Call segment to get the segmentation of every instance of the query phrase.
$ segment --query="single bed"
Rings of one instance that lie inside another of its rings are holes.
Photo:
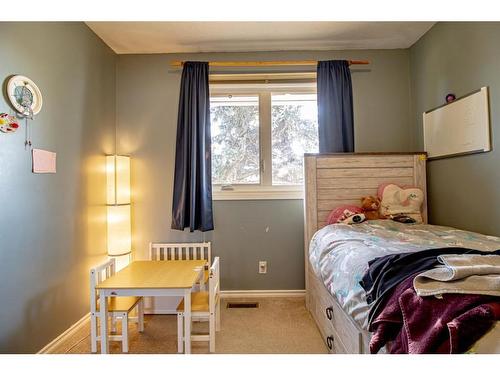
[[[427,205],[425,197],[422,212],[424,225],[408,225],[386,220],[377,220],[354,225],[326,225],[327,216],[332,209],[344,204],[359,204],[360,197],[367,195],[376,195],[378,186],[387,182],[418,187],[426,194],[426,157],[424,153],[375,153],[356,154],[306,154],[305,159],[305,258],[306,303],[331,353],[369,353],[368,308],[364,292],[358,283],[369,260],[379,256],[400,252],[416,251],[453,245],[484,250],[494,250],[500,248],[499,238],[439,226],[427,225]],[[483,353],[500,353],[500,326],[498,325],[475,344],[473,351]]]

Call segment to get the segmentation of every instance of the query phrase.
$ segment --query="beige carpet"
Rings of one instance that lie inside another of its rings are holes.
[[[312,318],[306,309],[303,298],[274,298],[269,297],[256,299],[223,299],[221,307],[221,331],[216,333],[216,353],[239,353],[243,354],[260,353],[326,353],[326,349],[319,332]],[[145,329],[144,333],[139,333],[134,323],[129,324],[129,347],[130,353],[159,353],[163,354],[176,353],[177,349],[176,322],[176,317],[169,315],[145,315]],[[58,344],[52,353],[86,354],[90,352],[89,323],[69,338]],[[260,306],[256,309],[239,308],[235,309],[226,309],[226,301],[236,302],[246,300],[259,302]],[[194,342],[192,346],[192,353],[208,353],[208,342]],[[209,324],[200,322],[194,323],[193,332],[206,332]],[[110,342],[110,353],[121,353],[121,342]]]

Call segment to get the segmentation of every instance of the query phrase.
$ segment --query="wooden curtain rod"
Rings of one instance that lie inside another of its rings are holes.
[[[299,60],[295,61],[217,61],[209,62],[209,66],[216,67],[261,67],[284,66],[316,66],[318,62],[317,60]],[[366,65],[371,63],[366,60],[348,60],[349,65]],[[185,61],[173,61],[171,64],[172,67],[182,67]]]

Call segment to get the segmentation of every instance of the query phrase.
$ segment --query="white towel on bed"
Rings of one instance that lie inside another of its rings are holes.
[[[437,258],[442,265],[438,267],[424,272],[415,277],[414,282],[414,288],[419,296],[428,296],[449,293],[476,294],[500,296],[500,256],[496,255],[480,255],[464,254],[462,255],[442,255]]]

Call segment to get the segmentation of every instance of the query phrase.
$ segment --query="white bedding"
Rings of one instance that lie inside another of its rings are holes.
[[[368,327],[368,306],[366,302],[365,294],[359,283],[368,266],[368,261],[381,256],[397,253],[420,251],[433,248],[452,247],[461,247],[487,251],[494,251],[500,249],[500,238],[446,227],[424,224],[403,224],[389,220],[376,220],[353,225],[343,224],[329,225],[316,232],[311,241],[309,249],[309,258],[316,274],[323,282],[328,290],[338,301],[342,307],[366,331]]]

